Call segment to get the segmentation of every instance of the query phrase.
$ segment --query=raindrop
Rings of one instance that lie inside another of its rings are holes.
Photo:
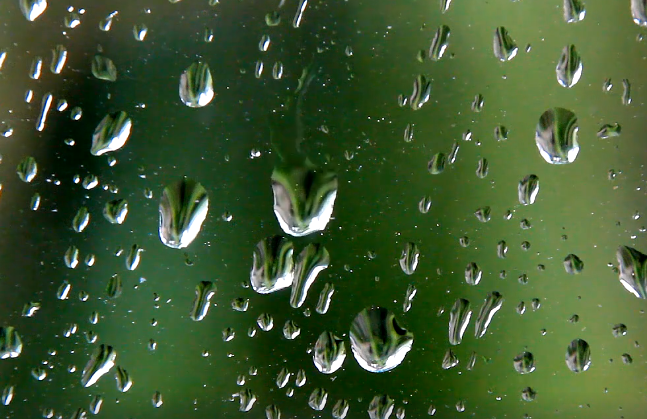
[[[327,250],[323,245],[315,243],[309,243],[298,256],[296,260],[296,265],[294,273],[294,279],[292,283],[290,302],[291,307],[298,308],[302,306],[306,299],[308,291],[321,271],[327,268],[330,263],[330,256]]]
[[[472,313],[469,300],[458,298],[450,310],[449,329],[449,343],[452,345],[459,345],[461,342],[465,331],[471,318]]]
[[[580,258],[573,254],[569,254],[564,260],[564,268],[568,274],[578,274],[582,272],[584,265]]]
[[[401,256],[399,260],[400,266],[403,272],[408,275],[412,275],[415,271],[418,265],[420,255],[420,251],[417,245],[412,242],[408,242],[402,252]]]
[[[250,276],[250,282],[255,292],[262,294],[268,294],[291,286],[294,278],[294,264],[293,257],[294,247],[292,242],[280,236],[274,236],[263,239],[257,244],[253,254],[253,264]]]
[[[498,27],[495,31],[493,41],[493,48],[494,54],[496,58],[503,62],[509,61],[515,57],[518,51],[518,47],[507,31],[504,27]]]
[[[433,39],[431,45],[429,49],[429,58],[434,61],[440,60],[443,56],[446,50],[448,43],[448,39],[450,35],[450,28],[445,25],[441,25],[437,30]]]
[[[312,392],[309,397],[308,404],[312,409],[316,411],[320,411],[324,409],[327,401],[328,393],[322,388],[315,388]]]
[[[181,74],[179,88],[179,95],[182,102],[187,106],[192,108],[203,107],[210,103],[214,97],[213,83],[210,69],[208,63],[197,61],[193,63]]]
[[[93,352],[82,373],[81,384],[85,387],[89,387],[93,385],[115,365],[116,353],[112,346],[101,344]]]
[[[120,199],[107,202],[104,207],[103,214],[106,219],[112,224],[122,224],[125,220],[128,213],[128,202],[124,199]]]
[[[585,17],[586,11],[584,5],[581,0],[564,0],[563,7],[563,14],[564,20],[568,23],[574,23],[582,21]]]
[[[620,246],[616,253],[618,263],[619,279],[624,288],[638,298],[647,299],[647,280],[645,276],[647,256],[635,249],[625,246]]]
[[[591,355],[589,346],[587,342],[581,339],[574,339],[567,348],[565,360],[568,367],[573,372],[577,373],[585,371],[590,367],[591,361],[590,357]]]
[[[484,336],[491,321],[494,315],[502,306],[503,302],[503,298],[501,294],[495,291],[488,294],[478,314],[475,325],[475,337],[480,338]]]
[[[574,162],[579,152],[577,118],[573,112],[563,108],[553,108],[544,112],[541,116],[537,125],[535,139],[538,148],[541,155],[545,161],[551,164],[565,164]]]
[[[534,203],[536,199],[537,195],[539,191],[539,185],[538,178],[535,174],[530,174],[525,177],[519,182],[518,189],[518,195],[519,203],[523,205],[530,205]]]
[[[216,287],[211,281],[202,281],[196,286],[195,297],[191,311],[190,318],[194,321],[200,321],[204,319],[207,314],[211,304],[210,301],[216,293]]]
[[[159,236],[163,244],[171,248],[179,249],[188,247],[197,236],[207,215],[209,202],[207,192],[201,184],[191,179],[185,178],[168,185],[163,191],[159,206]]]
[[[321,372],[325,374],[333,374],[342,366],[346,356],[346,350],[343,340],[329,332],[323,332],[318,338],[315,344],[313,355],[313,361],[316,368]]]
[[[621,133],[621,126],[616,122],[612,124],[605,124],[598,130],[597,135],[599,139],[605,139],[619,136]]]
[[[115,82],[117,79],[117,70],[112,60],[104,56],[99,55],[95,55],[92,61],[91,70],[94,77],[98,79],[111,82]]]
[[[532,353],[528,352],[523,352],[514,357],[513,363],[515,370],[520,374],[527,374],[532,373],[535,369],[534,357]]]
[[[109,152],[113,152],[123,147],[127,141],[130,135],[132,126],[132,121],[124,111],[106,114],[95,129],[92,138],[91,154],[95,156],[99,156]]]

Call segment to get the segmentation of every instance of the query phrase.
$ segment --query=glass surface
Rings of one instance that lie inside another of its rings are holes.
[[[100,1],[8,0],[0,2],[0,384],[2,417],[207,418],[422,418],[432,414],[441,418],[641,418],[647,404],[645,385],[645,264],[646,58],[645,0],[410,0],[264,0]]]

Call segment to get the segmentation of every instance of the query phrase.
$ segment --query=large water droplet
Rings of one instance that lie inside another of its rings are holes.
[[[536,199],[537,195],[539,191],[539,183],[538,178],[535,174],[531,174],[526,176],[519,182],[518,187],[518,195],[519,203],[523,205],[530,205],[534,203]]]
[[[413,334],[399,326],[393,313],[382,307],[372,307],[363,310],[356,316],[351,325],[350,332],[351,348],[355,358],[360,366],[370,372],[378,373],[388,371],[396,367],[403,361],[413,344]]]
[[[493,41],[493,48],[494,54],[496,58],[503,62],[512,60],[516,56],[518,49],[516,44],[509,34],[505,27],[498,27],[495,31]]]
[[[574,45],[564,46],[561,55],[556,67],[556,74],[557,80],[562,87],[571,88],[580,80],[583,70],[583,66],[581,58]]]
[[[207,192],[201,184],[191,179],[184,178],[169,185],[164,189],[159,206],[159,235],[163,244],[169,247],[177,249],[184,248],[190,245],[197,236],[207,215],[209,202]]]
[[[647,299],[647,256],[639,251],[627,246],[620,246],[616,252],[616,256],[618,261],[619,279],[624,288],[638,298]]]
[[[503,302],[503,298],[501,294],[495,291],[488,294],[478,314],[475,325],[475,337],[480,338],[484,336],[491,321],[494,315],[502,306]]]
[[[254,290],[261,294],[268,294],[291,286],[294,278],[294,266],[293,257],[294,247],[292,242],[280,236],[274,236],[263,239],[257,244],[253,254],[253,264],[250,276],[250,282]]]
[[[564,20],[568,23],[573,23],[581,21],[585,18],[586,11],[584,5],[581,0],[564,0],[563,7],[563,12]]]
[[[85,387],[90,387],[95,383],[115,365],[116,353],[112,346],[102,344],[94,350],[82,373],[81,383]]]
[[[394,400],[385,394],[383,395],[378,395],[374,396],[369,405],[368,412],[370,419],[389,419],[394,409]]]
[[[297,256],[294,278],[292,285],[290,300],[290,305],[294,308],[300,308],[306,300],[308,291],[320,272],[328,267],[330,263],[330,256],[327,250],[323,245],[316,243],[311,243],[303,249],[301,253]]]
[[[97,156],[118,150],[125,145],[130,135],[132,126],[132,121],[124,111],[106,114],[95,129],[92,137],[91,154]]]
[[[214,96],[213,84],[211,72],[207,63],[198,61],[190,65],[182,74],[180,78],[179,91],[180,98],[185,105],[192,108],[203,107],[210,103]]]
[[[323,332],[318,338],[315,344],[313,355],[313,360],[314,364],[319,371],[325,374],[333,374],[342,366],[346,356],[346,351],[344,341],[336,336],[329,332]]]
[[[195,294],[195,298],[193,302],[193,306],[189,317],[194,321],[200,321],[204,319],[207,314],[211,304],[210,300],[212,299],[216,291],[216,287],[211,281],[201,281],[196,287]]]
[[[587,342],[581,339],[574,339],[567,348],[565,360],[567,365],[570,370],[576,373],[585,371],[591,366],[591,358],[590,360],[591,353],[590,348]]]
[[[48,5],[47,0],[20,0],[20,8],[23,14],[28,21],[33,22],[44,13]]]
[[[557,107],[547,110],[541,116],[536,128],[535,141],[541,156],[550,164],[565,164],[574,162],[579,152],[577,118],[574,113],[566,109]]]
[[[21,354],[23,346],[22,340],[17,332],[13,326],[0,327],[0,359],[17,358]]]
[[[405,246],[402,252],[401,256],[399,260],[400,266],[403,272],[408,275],[412,275],[415,271],[419,263],[420,251],[416,243],[408,242]]]
[[[450,35],[450,28],[445,25],[441,25],[437,30],[435,35],[432,41],[429,51],[429,58],[434,61],[440,60],[443,56],[446,50],[448,43],[448,39]]]
[[[334,172],[310,167],[304,166],[290,168],[276,167],[271,175],[274,200],[274,212],[281,227],[285,233],[295,237],[302,237],[325,229],[332,215],[338,187],[338,178]]]
[[[17,167],[16,172],[19,178],[24,182],[29,183],[36,177],[38,170],[37,162],[33,157],[27,156],[19,163]]]
[[[322,388],[315,388],[312,392],[309,397],[308,404],[312,409],[316,411],[320,411],[324,409],[327,401],[328,394],[326,390]]]

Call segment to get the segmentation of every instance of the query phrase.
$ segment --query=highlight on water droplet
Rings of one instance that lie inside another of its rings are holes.
[[[556,74],[557,80],[562,87],[570,88],[577,84],[581,77],[583,69],[583,66],[581,58],[574,45],[568,45],[563,48],[562,53],[556,67]]]
[[[159,235],[163,244],[174,249],[180,249],[189,246],[197,236],[208,213],[209,199],[205,188],[199,183],[191,179],[185,178],[168,185],[163,191],[159,206]]]
[[[211,72],[209,66],[206,62],[196,61],[189,66],[180,76],[179,95],[182,102],[187,106],[193,108],[203,107],[210,103],[215,95],[213,87],[213,82]]]
[[[448,45],[448,39],[450,35],[450,28],[446,25],[441,25],[437,30],[430,46],[428,55],[431,60],[436,61],[440,60],[443,56],[445,52]]]
[[[116,356],[117,356],[116,352],[112,346],[101,344],[93,352],[82,373],[81,384],[85,387],[89,387],[93,385],[115,365]]]
[[[309,243],[298,256],[296,260],[294,279],[292,283],[290,302],[291,307],[296,308],[301,307],[306,300],[308,291],[321,271],[329,267],[330,261],[330,256],[328,251],[323,245],[316,243]]]
[[[132,126],[132,121],[124,111],[119,111],[112,113],[108,113],[100,122],[95,129],[92,137],[91,154],[95,156],[99,156],[109,152],[113,152],[123,147],[129,138]]]
[[[494,34],[493,43],[493,49],[495,57],[501,61],[504,62],[512,60],[516,55],[518,51],[518,47],[512,38],[509,34],[505,27],[501,26],[496,29]]]
[[[420,255],[420,251],[417,244],[412,242],[407,242],[402,252],[401,256],[399,260],[400,266],[403,272],[407,275],[412,275],[415,271],[418,265]]]
[[[27,20],[31,22],[35,21],[39,17],[44,13],[48,5],[47,0],[20,0],[20,3],[19,3],[21,11]]]
[[[619,279],[622,286],[629,292],[638,298],[647,299],[647,279],[646,275],[647,267],[647,255],[633,248],[626,246],[619,246],[616,255],[618,263]]]
[[[344,341],[336,336],[329,332],[323,332],[318,338],[315,344],[313,354],[313,361],[316,369],[325,374],[332,374],[341,368],[346,356],[346,351]]]
[[[643,27],[647,27],[647,1],[643,0],[631,0],[631,12],[634,23],[639,26]]]

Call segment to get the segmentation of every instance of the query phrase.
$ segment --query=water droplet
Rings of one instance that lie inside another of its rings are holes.
[[[539,185],[538,178],[535,174],[530,174],[525,177],[519,182],[518,189],[518,195],[519,203],[523,205],[530,205],[534,203],[536,199],[537,195],[539,191]]]
[[[408,275],[412,275],[415,271],[418,265],[420,255],[420,251],[417,245],[412,242],[408,242],[402,252],[401,256],[399,260],[400,266],[403,272]]]
[[[631,85],[628,79],[623,79],[622,82],[623,88],[623,92],[621,100],[623,105],[627,106],[632,103],[631,92]]]
[[[584,265],[579,257],[573,254],[568,254],[564,260],[564,268],[568,274],[578,274],[582,272]]]
[[[95,55],[92,61],[91,67],[91,71],[94,77],[98,79],[111,82],[115,82],[117,79],[117,70],[112,60],[104,56],[100,55]]]
[[[503,240],[502,240],[498,242],[497,247],[497,256],[502,259],[506,257],[508,249],[508,247],[505,241]]]
[[[473,350],[466,366],[466,369],[469,371],[473,370],[476,362],[477,360],[477,353],[474,351]]]
[[[266,405],[265,411],[266,419],[281,419],[281,411],[276,405],[272,404],[267,406]],[[304,1],[306,0],[301,0]]]
[[[90,214],[87,207],[83,206],[79,208],[72,221],[72,227],[75,232],[79,233],[83,232],[89,223],[90,219]]]
[[[267,313],[263,313],[257,317],[257,324],[259,328],[263,331],[267,332],[271,331],[274,325],[273,317],[269,314]]]
[[[110,277],[106,289],[106,293],[108,297],[113,299],[117,298],[121,295],[123,290],[121,278],[119,274],[115,274]]]
[[[567,365],[570,370],[576,373],[585,371],[591,366],[590,352],[590,348],[587,342],[581,339],[574,339],[567,348],[565,360]]]
[[[446,157],[444,153],[438,151],[431,159],[428,164],[428,169],[429,173],[434,174],[439,174],[443,172],[445,168],[446,161]]]
[[[203,107],[210,103],[214,97],[213,83],[210,69],[208,64],[200,61],[196,61],[189,66],[182,74],[180,78],[179,91],[179,95],[182,102],[187,106],[192,108]]]
[[[457,141],[452,142],[452,147],[447,158],[448,163],[450,164],[454,164],[456,160],[460,147]]]
[[[417,293],[417,289],[416,288],[413,284],[409,284],[406,291],[405,298],[403,304],[403,310],[406,314],[411,308],[413,299]]]
[[[267,52],[269,48],[271,41],[270,36],[266,34],[264,34],[259,42],[259,50],[262,52]]]
[[[378,307],[373,307],[363,310],[356,316],[351,325],[350,332],[351,348],[355,358],[360,366],[370,372],[378,373],[388,371],[396,367],[403,361],[413,344],[413,334],[399,326],[393,313],[384,308]]]
[[[495,291],[488,294],[479,312],[475,325],[475,337],[480,338],[484,336],[491,321],[494,315],[502,306],[503,302],[503,298],[501,294]]]
[[[93,385],[115,365],[116,353],[112,346],[101,344],[93,352],[82,373],[81,384],[85,387],[89,387]]]
[[[331,302],[332,297],[335,291],[334,285],[331,283],[326,283],[321,291],[317,304],[315,309],[317,313],[321,314],[325,314],[328,312]]]
[[[373,397],[370,403],[368,408],[368,412],[370,419],[388,419],[391,415],[394,409],[394,400],[385,394],[383,395],[377,395]]]
[[[485,178],[487,176],[488,172],[489,165],[487,159],[483,158],[482,158],[478,161],[478,165],[476,171],[476,176],[481,179]]]
[[[620,246],[617,251],[616,256],[618,261],[619,279],[624,288],[638,298],[647,299],[647,280],[645,276],[647,256],[635,249],[625,246]]]
[[[514,358],[513,363],[515,370],[520,374],[527,374],[532,373],[535,369],[534,357],[532,353],[528,352],[521,352]]]
[[[408,102],[413,110],[418,110],[429,100],[431,91],[431,84],[424,75],[418,75],[414,81],[412,93],[408,98]]]
[[[452,368],[459,364],[459,360],[452,350],[451,349],[451,348],[447,350],[445,354],[441,365],[443,369],[447,370]]]
[[[301,330],[299,326],[291,320],[287,320],[284,325],[283,330],[283,334],[286,339],[291,340],[292,340],[299,336],[301,332]]]
[[[246,312],[249,306],[249,299],[239,297],[233,300],[232,301],[231,306],[233,310],[240,312]]]
[[[15,393],[15,387],[12,385],[7,385],[4,389],[3,391],[0,399],[3,405],[7,406],[10,404],[14,397]]]
[[[292,242],[280,236],[274,236],[262,240],[257,244],[253,254],[253,266],[250,275],[250,283],[255,291],[262,294],[268,294],[291,286],[294,278],[294,266],[293,257],[294,247]]]
[[[14,327],[10,326],[4,327],[0,326],[0,359],[17,358],[21,354],[23,346],[22,340],[17,332]]]
[[[66,62],[67,56],[67,50],[64,46],[59,44],[52,51],[52,60],[51,64],[50,69],[53,74],[60,74],[64,67]]]
[[[97,415],[99,414],[103,403],[103,397],[100,395],[95,395],[91,401],[90,403],[89,410],[92,414]]]
[[[469,323],[472,313],[469,301],[465,299],[458,298],[450,311],[449,328],[449,341],[451,345],[459,345],[461,342],[465,331]]]
[[[207,192],[201,184],[191,179],[185,178],[168,185],[163,191],[159,206],[159,236],[163,244],[171,248],[179,249],[188,247],[197,236],[207,215],[209,203]]]
[[[236,394],[239,398],[239,411],[243,412],[247,412],[251,410],[253,406],[257,399],[256,395],[249,389],[245,389]]]
[[[48,6],[47,0],[20,0],[20,8],[23,14],[28,21],[33,22],[44,13]]]
[[[446,50],[448,43],[448,39],[450,35],[450,28],[445,25],[441,25],[437,30],[430,46],[428,55],[431,60],[436,61],[440,60],[443,56]]]
[[[613,326],[612,332],[613,336],[617,338],[618,337],[625,336],[627,333],[627,326],[624,324],[620,323]]]
[[[216,291],[216,287],[211,281],[202,281],[196,286],[195,297],[193,302],[193,306],[191,310],[190,317],[193,321],[200,321],[204,319],[207,314],[211,304],[210,300],[212,299]]]
[[[115,377],[117,389],[121,392],[125,393],[132,387],[133,381],[131,377],[127,371],[120,366],[117,366]]]
[[[333,407],[332,411],[332,415],[333,419],[345,419],[348,413],[349,409],[349,403],[347,400],[343,399],[339,399],[335,404]]]
[[[518,47],[505,28],[501,26],[496,29],[494,34],[493,43],[493,48],[494,54],[496,58],[503,62],[512,60],[516,55],[518,51]]]
[[[137,24],[133,26],[133,33],[135,40],[142,42],[143,42],[146,36],[148,31],[148,27],[144,24]]]
[[[477,219],[478,220],[483,223],[484,223],[489,221],[491,217],[491,209],[489,206],[485,206],[476,210],[474,214]]]
[[[647,27],[647,11],[646,13],[647,2],[644,0],[631,0],[631,12],[634,23],[642,27]]]
[[[49,112],[51,105],[53,101],[53,97],[51,93],[46,93],[43,97],[41,103],[41,107],[39,115],[36,122],[36,130],[40,132],[44,130]]]
[[[494,137],[496,141],[503,141],[507,140],[508,136],[508,131],[506,127],[502,125],[499,125],[494,128]]]
[[[134,271],[138,267],[141,260],[141,253],[145,250],[136,244],[133,244],[126,258],[125,262],[127,270]]]
[[[287,385],[292,374],[288,371],[288,369],[284,367],[280,370],[278,375],[277,376],[275,381],[277,386],[279,389],[283,388]]]
[[[332,374],[341,368],[346,356],[346,350],[343,340],[329,332],[323,332],[318,338],[315,344],[313,355],[313,361],[317,369],[324,374]]]
[[[564,20],[568,23],[574,23],[582,21],[585,17],[586,11],[584,5],[581,0],[564,0],[563,7],[563,12]]]
[[[301,387],[305,385],[306,383],[306,374],[304,370],[300,368],[297,372],[295,379],[295,384],[297,387]]]
[[[278,12],[277,11],[273,11],[268,13],[265,15],[265,22],[267,26],[272,27],[277,26],[281,23],[281,18]]]
[[[471,110],[474,112],[481,112],[483,108],[484,104],[484,98],[482,94],[476,94],[471,105]]]
[[[621,126],[616,122],[612,124],[605,124],[598,130],[597,134],[598,138],[602,139],[606,139],[612,137],[618,137],[621,133]]]
[[[125,220],[128,213],[128,202],[124,199],[119,199],[110,201],[105,204],[103,214],[106,219],[112,224],[122,224]]]
[[[327,250],[323,245],[316,243],[309,243],[298,256],[296,260],[296,265],[294,273],[294,278],[291,291],[290,302],[291,307],[298,308],[302,306],[306,299],[308,291],[320,272],[328,267],[330,263],[330,256]]]
[[[431,197],[427,196],[425,196],[420,200],[418,205],[419,211],[423,214],[424,214],[428,213],[432,205]]]
[[[579,152],[579,147],[577,139],[578,130],[577,119],[574,113],[564,108],[553,108],[544,112],[541,116],[536,129],[535,140],[540,153],[546,162],[553,164],[560,164],[573,163]]]
[[[124,111],[106,114],[95,129],[92,138],[91,154],[95,156],[99,156],[109,152],[113,152],[123,147],[127,141],[130,135],[132,126],[132,121]]]
[[[529,402],[534,401],[536,396],[536,393],[531,387],[527,387],[522,390],[521,397],[523,401]]]
[[[222,338],[224,342],[228,342],[234,339],[235,337],[235,330],[230,327],[226,327],[228,328],[223,329],[222,334]]]
[[[36,177],[38,169],[36,161],[33,157],[29,156],[23,159],[17,166],[16,172],[19,178],[24,182],[28,183],[32,181]]]
[[[581,58],[574,45],[564,46],[561,55],[556,67],[556,74],[557,80],[562,87],[571,88],[580,80],[583,70],[583,66]]]
[[[278,80],[282,78],[284,69],[283,64],[279,61],[278,61],[274,63],[272,70],[272,75],[273,79]]]
[[[404,141],[407,142],[412,142],[414,138],[414,126],[411,122],[405,127],[404,136]]]

